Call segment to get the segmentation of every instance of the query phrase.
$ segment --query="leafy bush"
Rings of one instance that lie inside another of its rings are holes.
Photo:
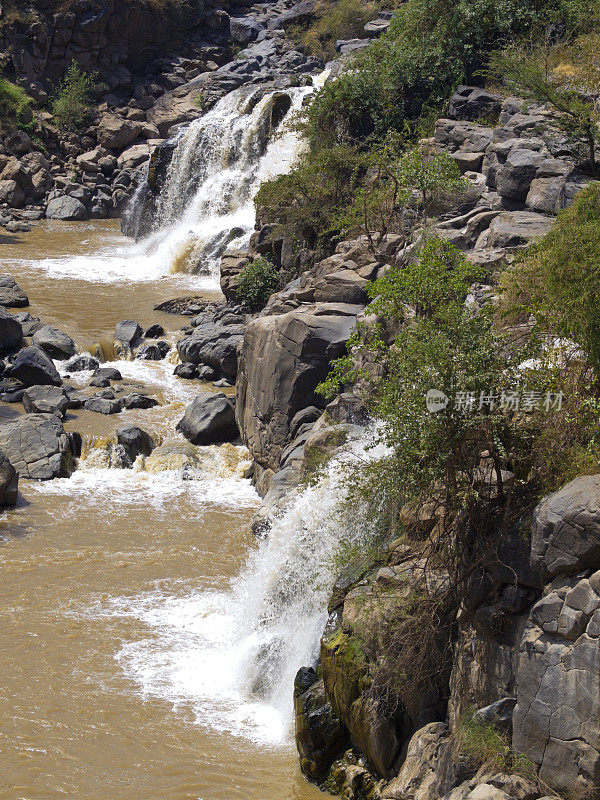
[[[4,78],[0,78],[0,125],[4,123],[8,120],[12,121],[17,120],[21,113],[31,104],[32,100],[23,89]]]
[[[82,129],[89,123],[94,111],[92,103],[92,95],[97,87],[91,75],[81,69],[77,62],[73,59],[57,89],[52,104],[52,111],[56,124],[63,129]]]
[[[263,256],[255,259],[240,272],[238,280],[237,298],[253,311],[259,311],[265,306],[270,296],[277,288],[279,281],[279,273],[275,266]]]
[[[600,38],[597,34],[580,38],[568,47],[548,44],[526,45],[513,44],[504,51],[493,55],[490,62],[489,74],[504,81],[510,89],[519,95],[550,105],[556,112],[559,124],[571,139],[584,147],[593,175],[598,171],[596,151],[600,141],[600,114],[597,103],[600,93]]]
[[[443,102],[457,84],[470,80],[483,66],[489,51],[518,36],[539,32],[548,21],[570,14],[571,3],[560,0],[444,0],[410,0],[399,9],[386,33],[356,57],[356,68],[324,87],[311,104],[309,115],[315,142],[326,140],[330,142],[360,139],[373,133],[379,137],[391,128],[401,130],[407,120],[417,119],[429,107]]]
[[[306,49],[312,54],[326,61],[336,56],[335,43],[337,39],[352,39],[364,34],[364,26],[374,15],[374,4],[369,2],[365,3],[358,0],[341,0],[337,2],[330,0],[320,0],[315,5],[316,19],[306,27],[298,27],[290,31],[291,35],[298,43],[302,47]]]
[[[598,300],[600,293],[600,183],[594,183],[579,193],[572,207],[562,212],[554,228],[538,243],[527,251],[524,257],[509,268],[502,278],[505,313],[509,319],[526,321],[532,314],[536,320],[532,333],[569,338],[583,349],[596,373],[600,377],[600,307]]]
[[[535,782],[537,778],[537,767],[523,755],[516,753],[511,749],[509,736],[496,729],[493,725],[477,719],[473,713],[469,713],[461,720],[458,732],[461,749],[471,762],[474,771],[484,766],[491,772],[499,772],[511,774],[518,774]]]

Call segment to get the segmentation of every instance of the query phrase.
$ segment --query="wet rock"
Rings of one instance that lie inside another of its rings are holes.
[[[54,327],[48,325],[44,325],[36,331],[33,337],[33,344],[46,352],[52,359],[61,360],[65,360],[75,355],[76,351],[76,347],[74,342],[70,336]]]
[[[118,443],[123,446],[131,463],[135,462],[138,455],[149,456],[153,451],[155,444],[151,436],[141,428],[136,426],[131,425],[118,428],[116,433]]]
[[[579,477],[543,500],[535,511],[532,529],[531,560],[534,568],[539,572],[544,583],[560,574],[569,574],[590,568],[598,568],[600,564],[600,475]]]
[[[27,296],[11,276],[0,276],[0,305],[9,308],[25,307],[29,305],[29,301]]]
[[[90,354],[84,353],[70,359],[65,366],[65,369],[70,373],[82,371],[95,371],[99,369],[99,361]]]
[[[238,437],[239,433],[235,420],[235,413],[233,403],[224,393],[214,394],[206,392],[199,394],[187,408],[184,416],[175,429],[181,433],[194,445],[206,445],[229,441]]]
[[[159,405],[158,401],[155,399],[139,393],[131,393],[124,396],[121,400],[124,407],[128,409],[147,409]]]
[[[2,307],[0,307],[0,355],[3,355],[14,352],[21,344],[23,339],[23,332],[22,327],[17,319]]]
[[[198,368],[196,365],[189,363],[184,363],[176,366],[174,370],[174,375],[181,378],[188,379],[194,379],[198,378]]]
[[[210,366],[204,365],[197,368],[198,373],[198,377],[202,380],[209,381],[216,381],[218,377],[218,372]]]
[[[172,347],[167,342],[161,341],[156,342],[143,345],[137,352],[135,358],[138,360],[147,360],[158,361],[164,359]]]
[[[111,381],[122,381],[122,375],[118,369],[111,367],[101,367],[94,372],[90,386],[95,387],[105,387],[109,386]]]
[[[314,671],[302,668],[296,676],[294,691],[295,727],[296,741],[300,757],[300,765],[304,774],[312,780],[320,781],[324,779],[332,763],[348,745],[348,736],[338,717],[334,713],[325,691],[323,680],[318,680]]]
[[[65,220],[86,220],[89,216],[86,207],[77,198],[63,195],[49,200],[46,210],[46,215],[48,219]]]
[[[122,406],[120,402],[112,399],[96,397],[92,397],[84,402],[83,406],[87,410],[105,415],[109,415],[122,412]]]
[[[27,413],[48,413],[53,414],[62,419],[65,415],[68,405],[68,398],[65,391],[62,387],[46,386],[31,386],[25,390],[22,401],[24,408]]]
[[[0,454],[0,507],[7,506],[12,506],[16,505],[18,494],[18,474],[9,460],[1,451]]]
[[[136,321],[130,320],[126,320],[117,324],[115,331],[115,339],[120,342],[127,348],[131,349],[142,336],[142,326]]]
[[[28,337],[32,337],[35,333],[38,330],[43,326],[41,320],[32,316],[32,315],[27,312],[19,312],[14,314],[14,318],[20,322],[23,332],[23,336]]]
[[[159,324],[155,323],[148,328],[144,334],[144,338],[157,339],[164,335],[165,332],[163,327]]]
[[[62,382],[61,378],[52,361],[44,351],[36,345],[22,349],[17,355],[11,369],[11,376],[17,379],[25,386],[47,385],[60,386]]]
[[[233,325],[223,326],[213,322],[206,322],[195,328],[192,334],[178,341],[177,346],[180,357],[183,362],[208,365],[230,379],[235,380],[238,367],[238,348],[242,342],[245,326],[241,325]]]
[[[68,477],[74,468],[69,439],[60,420],[53,414],[28,414],[19,419],[0,426],[0,449],[10,461],[21,478],[30,478],[38,480],[48,480],[59,477]]]

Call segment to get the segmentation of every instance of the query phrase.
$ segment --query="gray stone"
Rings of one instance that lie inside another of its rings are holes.
[[[149,360],[158,361],[164,359],[170,350],[170,345],[163,341],[156,341],[158,342],[149,343],[142,346],[137,352],[135,358],[139,360]]]
[[[29,305],[29,301],[26,295],[11,276],[0,276],[0,306],[16,308],[19,307],[25,307]]]
[[[13,352],[21,345],[23,338],[23,330],[21,325],[17,318],[0,306],[0,355],[2,355]]]
[[[225,326],[212,322],[206,322],[195,328],[192,334],[179,341],[177,345],[180,358],[184,362],[207,365],[221,373],[226,377],[235,380],[238,368],[238,348],[242,342],[245,329],[245,325],[231,325]]]
[[[150,435],[140,427],[131,425],[118,428],[116,433],[117,437],[117,442],[124,447],[131,464],[135,461],[138,455],[149,456],[155,447],[154,441]]]
[[[510,152],[504,164],[496,172],[496,189],[501,196],[516,202],[521,202],[525,200],[529,191],[532,182],[536,175],[538,169],[545,159],[543,155],[533,150],[519,149]]]
[[[63,195],[50,200],[46,208],[46,215],[49,219],[64,220],[87,220],[89,215],[86,208],[80,201],[73,197]]]
[[[46,385],[60,386],[62,382],[61,378],[52,361],[44,351],[40,347],[34,346],[22,349],[17,355],[11,369],[11,375],[18,380],[25,386]]]
[[[121,401],[124,408],[131,409],[148,409],[159,405],[158,401],[155,399],[139,393],[131,393],[124,396]]]
[[[131,320],[125,320],[118,323],[115,329],[115,339],[120,342],[126,347],[131,349],[142,336],[142,327],[137,321]]]
[[[65,432],[61,421],[53,414],[27,414],[19,419],[0,426],[0,449],[10,461],[21,478],[30,478],[40,480],[48,480],[59,477],[69,477],[74,467],[69,438]]]
[[[558,214],[566,205],[566,182],[564,177],[547,177],[545,178],[537,178],[533,180],[526,198],[526,205],[533,210],[550,214]]]
[[[535,511],[532,529],[532,564],[540,573],[545,582],[562,573],[568,574],[586,569],[597,569],[600,565],[600,475],[579,477],[542,501]]]
[[[105,415],[110,415],[122,412],[122,406],[120,402],[112,399],[96,397],[92,397],[84,402],[84,408],[87,410]]]
[[[62,387],[48,386],[31,386],[25,390],[22,401],[24,408],[27,413],[48,413],[53,414],[62,419],[65,415],[68,405],[68,399],[66,393]]]
[[[518,211],[516,212],[505,212],[495,217],[491,223],[488,234],[482,234],[487,236],[486,244],[487,248],[510,247],[516,247],[527,245],[543,236],[556,224],[554,219],[534,212]]]
[[[99,361],[94,357],[87,353],[83,353],[70,359],[65,365],[65,369],[69,372],[90,371],[96,371],[99,367]]]
[[[236,439],[239,434],[235,419],[235,413],[232,401],[224,393],[214,394],[206,392],[199,394],[187,408],[184,416],[178,424],[176,429],[186,437],[194,445],[205,445],[228,441]]]
[[[18,494],[18,474],[9,460],[1,451],[0,454],[0,507],[7,506],[12,506],[16,505]]]
[[[33,344],[46,352],[52,359],[61,360],[65,360],[75,355],[76,351],[76,347],[74,341],[65,333],[52,326],[44,325],[36,331],[33,337]]]

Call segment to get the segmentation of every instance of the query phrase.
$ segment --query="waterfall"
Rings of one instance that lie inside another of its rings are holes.
[[[355,428],[341,455],[331,462],[317,484],[301,489],[282,517],[274,522],[269,538],[260,542],[229,589],[195,591],[190,586],[175,594],[158,593],[118,599],[105,613],[133,616],[149,625],[149,638],[124,645],[119,657],[127,673],[136,677],[144,694],[170,700],[176,706],[193,707],[198,724],[272,745],[289,742],[293,710],[293,681],[298,668],[317,661],[321,636],[327,620],[327,605],[334,582],[341,569],[345,548],[363,553],[375,535],[374,524],[357,512],[356,504],[346,504],[348,467],[383,456],[382,445],[373,445],[373,431]]]

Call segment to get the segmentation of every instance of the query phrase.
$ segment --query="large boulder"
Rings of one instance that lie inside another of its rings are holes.
[[[44,351],[39,347],[34,345],[23,349],[17,355],[11,369],[11,376],[20,381],[24,386],[47,385],[60,386],[62,382],[61,378],[52,361]]]
[[[0,180],[0,203],[4,203],[13,208],[21,208],[25,205],[26,199],[25,194],[19,184],[14,180]]]
[[[18,495],[18,474],[9,460],[1,451],[0,454],[0,507],[5,506],[13,506],[16,504]]]
[[[532,608],[527,628],[521,644],[517,681],[517,704],[513,717],[513,747],[537,766],[541,783],[558,791],[562,796],[593,793],[600,782],[600,644],[600,572],[596,572],[589,579],[565,580],[563,587],[558,584]]]
[[[67,334],[52,326],[44,325],[36,331],[33,337],[33,344],[46,352],[52,359],[65,360],[70,358],[76,354],[76,347],[72,338]]]
[[[89,353],[84,353],[70,359],[65,366],[65,369],[69,372],[91,371],[95,371],[99,369],[99,361]]]
[[[364,306],[344,304],[318,303],[304,306],[290,312],[272,316],[261,316],[251,321],[247,327],[240,353],[240,373],[238,377],[236,411],[238,424],[253,457],[263,469],[277,470],[282,449],[287,445],[292,420],[299,411],[309,406],[324,407],[323,398],[315,393],[316,387],[328,374],[331,361],[344,353],[346,344],[356,324],[356,318]]]
[[[66,392],[62,387],[49,386],[32,386],[27,388],[24,393],[22,401],[24,408],[27,413],[36,413],[53,414],[62,419],[65,415],[68,407],[69,401]]]
[[[514,202],[524,202],[527,196],[532,182],[536,175],[538,169],[546,159],[544,155],[533,150],[523,149],[515,149],[510,152],[505,162],[498,170],[496,174],[496,188],[500,195]]]
[[[234,440],[239,434],[235,419],[235,413],[232,401],[223,393],[214,394],[206,392],[198,395],[195,399],[187,408],[184,416],[177,426],[177,431],[181,432],[193,445],[206,445]]]
[[[46,210],[46,218],[66,221],[69,220],[87,220],[89,216],[86,207],[77,198],[63,195],[49,200]]]
[[[121,149],[126,147],[134,141],[138,136],[143,126],[140,123],[125,119],[115,114],[106,113],[101,116],[97,126],[97,134],[98,140],[103,147],[110,149]]]
[[[238,368],[238,349],[242,342],[246,325],[221,325],[210,321],[201,324],[189,335],[178,342],[177,347],[180,358],[184,362],[207,365],[215,369],[232,381],[236,379]]]
[[[586,569],[594,569],[600,567],[600,475],[578,477],[556,492],[545,498],[536,509],[533,520],[531,554],[532,565],[538,572],[545,583],[560,574],[571,574]]]
[[[0,355],[2,355],[13,352],[21,345],[23,338],[23,332],[22,327],[18,320],[2,307],[0,307]]]
[[[233,301],[237,300],[238,280],[240,272],[248,265],[250,260],[248,254],[242,251],[228,250],[222,256],[220,264],[220,287],[227,301]]]
[[[11,276],[0,276],[0,306],[15,308],[29,306],[29,301],[27,296]]]
[[[53,414],[27,414],[19,419],[0,426],[0,449],[10,461],[20,477],[41,480],[48,480],[59,477],[68,477],[74,469],[70,440],[60,420]]]
[[[131,349],[142,337],[143,330],[140,324],[134,320],[125,320],[118,323],[115,329],[115,339],[125,347]]]
[[[489,248],[500,248],[517,247],[528,245],[548,233],[555,223],[555,219],[538,213],[523,211],[501,213],[492,220],[488,232],[482,235],[486,237],[485,246]]]

